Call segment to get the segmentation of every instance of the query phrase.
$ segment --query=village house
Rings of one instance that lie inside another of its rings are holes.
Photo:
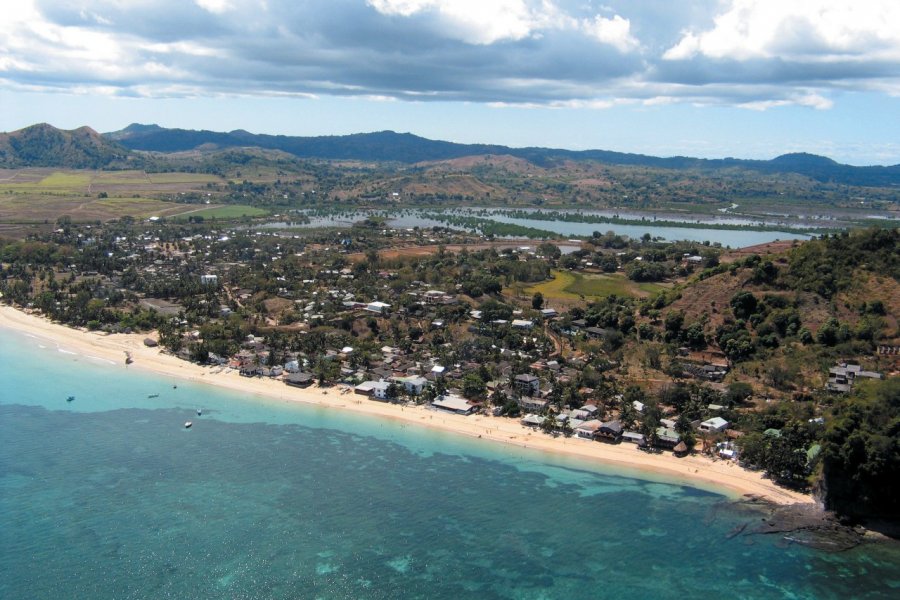
[[[544,410],[548,404],[548,401],[539,397],[522,396],[518,399],[517,403],[521,410],[526,411],[537,411],[539,412]]]
[[[422,393],[424,389],[428,384],[428,380],[421,376],[409,376],[407,377],[394,377],[390,379],[399,385],[402,385],[408,394],[414,395],[418,395]]]
[[[835,392],[844,393],[849,392],[857,378],[861,377],[875,379],[882,379],[883,377],[880,373],[862,370],[861,366],[857,364],[840,363],[838,366],[830,368],[828,378],[826,385],[826,390]]]
[[[365,310],[373,313],[380,314],[384,314],[390,308],[390,304],[378,301],[374,301],[366,304]]]
[[[522,425],[535,428],[540,427],[543,423],[547,417],[535,414],[527,414],[521,420]]]
[[[514,383],[517,392],[521,394],[521,395],[530,396],[538,394],[540,387],[540,381],[538,377],[530,374],[517,374],[514,379]]]
[[[584,439],[593,439],[602,424],[600,420],[595,419],[584,421],[577,426],[573,426],[575,435],[579,438]]]
[[[656,431],[657,442],[656,445],[662,447],[670,449],[674,448],[681,440],[681,436],[673,429],[663,427],[659,427]]]
[[[436,290],[428,290],[422,294],[422,300],[425,305],[436,305],[451,304],[456,302],[456,298],[442,291]]]
[[[729,427],[730,423],[724,419],[718,416],[709,419],[700,423],[699,428],[701,431],[715,433],[724,432]]]
[[[603,422],[597,430],[595,437],[609,441],[619,441],[623,436],[623,427],[620,421],[616,420],[605,422]]]

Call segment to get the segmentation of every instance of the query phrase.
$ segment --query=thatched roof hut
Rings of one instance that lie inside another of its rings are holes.
[[[673,449],[674,454],[677,456],[685,456],[688,452],[688,448],[684,441],[680,441]]]

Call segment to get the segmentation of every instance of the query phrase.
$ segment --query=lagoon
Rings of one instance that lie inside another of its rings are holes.
[[[307,214],[308,222],[292,224],[285,222],[268,223],[260,226],[265,229],[285,229],[348,228],[370,217],[383,218],[388,226],[398,229],[441,227],[465,229],[434,217],[438,215],[476,217],[502,223],[509,223],[551,232],[560,236],[589,237],[596,231],[605,232],[612,231],[616,234],[636,238],[648,233],[653,237],[672,241],[681,240],[716,243],[734,248],[756,245],[778,240],[800,240],[810,238],[809,232],[793,231],[786,224],[783,231],[760,231],[748,227],[761,224],[731,217],[723,217],[697,222],[683,218],[667,216],[670,220],[682,222],[687,226],[656,225],[653,218],[647,218],[646,223],[636,224],[610,223],[592,223],[534,218],[520,218],[511,216],[501,209],[470,209],[428,210],[424,209],[364,210],[322,215],[311,213]],[[619,213],[611,211],[567,211],[591,217],[625,218],[638,220],[646,217],[637,213]],[[708,226],[717,224],[736,226],[747,225],[748,229],[718,229]],[[529,210],[516,209],[520,212],[531,212],[540,217],[539,209]],[[766,226],[773,226],[774,223],[761,223]]]

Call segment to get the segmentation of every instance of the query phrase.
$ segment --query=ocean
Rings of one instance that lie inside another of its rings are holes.
[[[0,329],[0,598],[318,598],[539,599],[654,598],[900,598],[900,554],[895,546],[870,545],[834,555],[786,542],[779,537],[748,534],[761,514],[722,495],[566,457],[559,457],[323,408],[252,397],[141,372],[135,368],[70,353],[44,340]]]

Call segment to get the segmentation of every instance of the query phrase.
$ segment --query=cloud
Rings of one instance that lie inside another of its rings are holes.
[[[502,106],[535,106],[600,109],[627,104],[648,106],[679,103],[726,105],[763,110],[790,105],[826,109],[832,106],[836,92],[859,89],[897,95],[900,81],[900,1],[876,0],[861,3],[844,0],[697,0],[688,7],[666,0],[586,2],[582,0],[341,0],[298,2],[291,0],[79,0],[19,0],[7,6],[0,27],[0,89],[95,90],[99,94],[160,97],[232,94],[305,97],[346,96],[414,101],[466,101]]]
[[[195,3],[200,7],[214,14],[221,14],[226,12],[232,8],[231,4],[229,0],[195,0]]]
[[[588,20],[583,23],[583,28],[586,32],[602,42],[609,44],[623,52],[627,52],[637,48],[640,44],[632,35],[630,29],[630,21],[618,15],[608,18],[597,15],[592,21]]]
[[[685,60],[699,55],[716,59],[730,58],[739,60],[763,58],[776,58],[817,62],[827,62],[847,57],[862,60],[876,58],[900,59],[900,4],[893,0],[868,0],[862,3],[857,0],[799,0],[792,2],[781,0],[734,0],[729,9],[715,17],[713,28],[697,33],[687,30],[679,42],[664,53],[663,58],[669,60]]]
[[[368,4],[383,15],[407,17],[423,14],[432,16],[441,23],[447,33],[469,43],[478,44],[490,44],[504,40],[519,40],[527,37],[540,28],[552,17],[552,6],[545,4],[534,7],[530,6],[523,0],[367,0]]]

